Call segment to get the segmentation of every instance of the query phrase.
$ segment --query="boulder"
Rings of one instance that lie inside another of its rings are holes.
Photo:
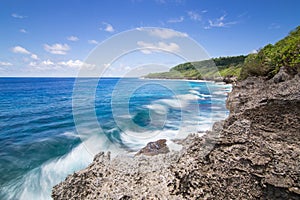
[[[212,131],[208,131],[202,138],[196,134],[191,134],[180,143],[184,147],[178,152],[172,151],[168,153],[168,148],[164,139],[149,143],[136,154],[153,156],[118,156],[112,159],[109,154],[100,153],[96,155],[92,164],[85,169],[68,176],[65,180],[54,187],[52,193],[52,198],[56,200],[70,199],[168,199],[172,200],[189,199],[279,199],[300,199],[300,172],[299,168],[300,158],[300,76],[287,77],[283,72],[276,78],[268,80],[261,78],[249,78],[235,85],[227,100],[227,105],[230,110],[230,115],[223,123],[219,122],[213,126]]]
[[[292,76],[288,69],[285,67],[281,67],[278,73],[272,78],[275,84],[276,83],[283,82],[292,78]]]
[[[151,156],[160,154],[164,154],[169,152],[169,149],[166,143],[166,141],[165,139],[161,139],[154,142],[150,142],[135,155],[144,155]]]

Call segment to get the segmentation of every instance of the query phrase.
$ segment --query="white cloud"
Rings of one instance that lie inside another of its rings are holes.
[[[131,70],[131,67],[129,66],[125,66],[124,70],[125,69],[127,71]]]
[[[8,62],[4,62],[0,61],[0,66],[12,66],[12,63]]]
[[[214,20],[208,20],[209,24],[209,26],[206,26],[205,29],[208,29],[214,27],[230,27],[230,25],[233,25],[237,23],[236,21],[226,22],[225,23],[225,19],[226,15],[222,15],[222,16]]]
[[[51,60],[47,59],[47,60],[41,62],[42,65],[47,66],[53,66],[54,64]]]
[[[145,54],[149,54],[153,52],[158,52],[163,50],[164,51],[175,52],[179,52],[180,50],[180,49],[179,45],[173,42],[169,43],[161,42],[155,43],[157,44],[152,43],[148,43],[143,41],[139,41],[138,40],[137,45],[142,48],[141,51],[141,52]]]
[[[184,21],[184,17],[182,16],[178,17],[180,18],[176,18],[170,19],[166,22],[171,23],[179,23]]]
[[[37,55],[32,53],[31,56],[32,59],[37,60],[39,59]]]
[[[82,62],[83,61],[77,60],[68,60],[70,61],[65,61],[57,63],[58,65],[63,66],[64,66],[72,68],[79,68],[84,67],[91,68],[95,66],[95,65],[90,64]]]
[[[31,62],[30,61],[29,66],[33,67],[37,66],[37,62]]]
[[[41,62],[37,63],[39,62],[34,61],[30,62],[29,65],[31,67],[39,67],[37,68],[48,67],[50,69],[49,67],[54,66],[54,62],[50,61],[52,60],[46,59],[48,60],[45,60]]]
[[[120,62],[116,62],[111,65],[107,64],[102,65],[107,68],[106,69],[105,72],[103,76],[108,77],[120,77],[129,76],[129,78],[132,74],[131,75],[132,70],[135,71],[133,67],[131,67],[128,65]]]
[[[16,13],[13,13],[11,16],[15,18],[21,19],[26,18],[27,18],[27,16],[23,16]]]
[[[23,29],[18,30],[22,33],[29,33],[24,29]]]
[[[129,66],[122,63],[118,63],[118,64],[113,65],[108,69],[107,69],[109,73],[112,72],[123,72],[127,71],[127,72],[133,69]],[[108,67],[111,65],[106,66]]]
[[[34,61],[29,63],[29,66],[38,68],[39,69],[44,69],[42,70],[49,69],[50,69],[55,66],[55,63],[48,59],[40,62],[38,62]]]
[[[105,31],[110,32],[114,32],[114,29],[111,24],[107,24],[105,30]]]
[[[179,32],[169,29],[160,29],[158,28],[149,30],[141,28],[140,28],[136,30],[148,31],[150,35],[158,37],[163,39],[167,39],[175,37],[188,37],[188,34]]]
[[[39,59],[37,55],[31,52],[25,48],[20,46],[16,46],[14,47],[10,50],[14,53],[16,53],[30,55],[31,58],[35,60],[38,60]]]
[[[108,23],[104,22],[101,23],[106,27],[102,28],[98,28],[101,30],[105,30],[103,31],[110,32],[111,33],[115,31],[112,25]]]
[[[97,46],[98,42],[99,41],[93,40],[88,40],[88,43],[91,44],[96,44]]]
[[[52,54],[63,55],[67,54],[67,51],[71,50],[70,49],[70,47],[66,44],[61,44],[57,43],[52,45],[44,44],[44,50],[45,50],[50,53]]]
[[[32,67],[37,70],[49,70],[67,68],[74,69],[78,69],[82,67],[91,68],[93,68],[95,65],[85,63],[85,62],[78,60],[72,60],[58,62],[54,62],[49,59],[39,62],[31,62],[30,61],[29,66]]]
[[[159,42],[158,45],[158,47],[164,50],[174,52],[179,52],[179,48],[180,49],[178,45],[179,44],[174,43],[170,43],[168,44],[163,42]]]
[[[54,70],[61,69],[61,67],[57,65],[57,64],[52,61],[48,59],[40,62],[31,62],[30,61],[29,66],[33,68],[30,70],[39,71]]]
[[[200,14],[199,14],[195,11],[188,11],[187,13],[191,20],[197,21],[201,21],[202,18]]]
[[[254,54],[258,53],[258,50],[254,49],[248,54]]]
[[[105,63],[103,64],[104,68],[107,68],[111,66],[111,64],[109,63]]]
[[[72,41],[74,42],[79,40],[79,38],[75,36],[71,36],[67,37],[67,40]]]
[[[27,54],[31,54],[30,51],[29,51],[26,49],[20,46],[16,46],[12,48],[12,52],[14,53]]]

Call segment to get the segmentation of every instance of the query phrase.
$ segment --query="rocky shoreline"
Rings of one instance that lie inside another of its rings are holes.
[[[180,142],[184,146],[180,152],[161,151],[165,153],[149,157],[143,154],[133,157],[118,157],[111,159],[109,153],[100,153],[96,155],[93,162],[85,169],[68,176],[65,180],[54,187],[52,193],[52,199],[177,199],[294,199],[300,199],[300,74],[290,75],[282,69],[273,79],[267,80],[263,78],[249,78],[241,82],[237,82],[227,100],[227,106],[230,111],[229,117],[222,122],[216,122],[212,130],[202,137],[194,133]],[[161,147],[166,148],[164,141],[160,141]]]

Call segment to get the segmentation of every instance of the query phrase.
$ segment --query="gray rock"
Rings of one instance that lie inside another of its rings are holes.
[[[272,78],[275,84],[276,83],[283,82],[287,80],[290,80],[292,77],[293,76],[289,73],[287,68],[285,67],[281,67],[278,73]]]
[[[154,142],[150,142],[135,155],[142,155],[140,154],[151,156],[160,154],[164,154],[170,152],[170,151],[166,143],[166,139],[161,139]]]
[[[236,76],[227,76],[223,78],[223,82],[225,82],[227,84],[238,82],[236,81],[238,80]]]
[[[111,159],[109,154],[101,153],[95,156],[93,163],[85,169],[68,176],[65,180],[54,187],[52,193],[53,199],[175,199],[284,199],[300,199],[300,87],[300,77],[297,75],[292,78],[281,77],[281,81],[267,80],[263,78],[250,78],[241,82],[237,82],[227,100],[227,106],[230,111],[230,116],[223,122],[216,123],[212,130],[202,137],[192,134],[180,142],[183,146],[180,152],[173,152],[151,156],[142,155],[133,157],[126,157],[122,156]]]

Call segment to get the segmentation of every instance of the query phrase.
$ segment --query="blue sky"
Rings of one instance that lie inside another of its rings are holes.
[[[115,35],[124,31],[141,27],[158,27],[171,29],[184,33],[201,45],[208,53],[212,57],[247,54],[269,43],[273,43],[287,35],[293,29],[299,25],[300,19],[300,0],[284,0],[280,1],[272,0],[221,0],[217,1],[209,0],[105,0],[98,1],[94,0],[1,0],[0,7],[0,22],[1,26],[0,33],[0,76],[77,76],[78,68],[97,45]],[[125,59],[126,63],[118,63],[119,66],[129,69],[133,64],[132,59]],[[178,61],[169,62],[170,67]],[[117,73],[109,75],[114,76],[121,75]]]

